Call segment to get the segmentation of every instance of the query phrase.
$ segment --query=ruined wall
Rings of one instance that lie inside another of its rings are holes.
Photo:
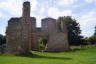
[[[31,40],[30,39],[31,35],[30,31],[31,33],[31,27],[30,23],[31,25],[30,18],[30,3],[28,2],[24,2],[23,5],[23,16],[21,17],[21,21],[20,19],[22,29],[21,34],[21,47],[23,48],[23,52],[25,52],[29,51],[30,47],[29,44],[31,44]]]
[[[68,41],[67,43],[66,37],[64,33],[60,32],[61,33],[57,33],[50,35],[49,39],[47,44],[46,51],[65,51],[69,50]]]
[[[20,19],[18,18],[12,18],[8,21],[8,25],[6,33],[7,41],[7,51],[6,49],[7,53],[18,53],[20,49],[18,48],[21,46],[19,46],[21,42],[20,43],[21,39],[21,36],[20,38],[21,34],[21,30],[22,32],[21,28]]]
[[[46,47],[46,51],[63,51],[68,50],[68,38],[67,38],[68,36],[66,27],[65,23],[62,23],[62,26],[59,26],[61,22],[62,21],[51,18],[46,18],[42,19],[42,26],[40,30],[42,31],[38,31],[36,27],[36,18],[32,17],[30,17],[30,2],[26,1],[28,2],[24,2],[23,5],[23,12],[22,17],[18,18],[11,18],[8,22],[8,26],[6,31],[7,41],[7,53],[13,53],[17,54],[20,53],[24,53],[31,50],[38,50],[38,40],[40,37],[45,38],[48,40]]]
[[[37,32],[36,31],[35,28],[36,30],[36,19],[34,17],[30,17],[30,2],[24,2],[23,7],[23,16],[20,18],[13,18],[9,20],[8,25],[6,32],[7,38],[7,46],[6,50],[7,48],[7,53],[17,53],[15,54],[20,53],[24,53],[32,49],[33,44],[34,40],[33,33]]]
[[[43,19],[42,20],[42,32],[46,34],[47,35],[53,34],[53,33],[57,31],[56,28],[56,19],[50,18],[45,18]]]
[[[34,34],[36,31],[35,32],[36,28],[36,19],[33,17],[25,19],[27,18],[21,18],[23,17],[19,18],[13,18],[9,20],[8,25],[6,32],[7,38],[7,53],[24,53],[30,50],[31,50],[34,45],[35,39],[34,38]]]
[[[50,24],[51,22],[50,21],[47,21],[47,22],[50,22],[49,25],[47,26],[49,28],[49,30],[52,29],[52,30],[49,35],[48,41],[46,46],[46,51],[66,51],[69,50],[69,44],[68,44],[68,32],[67,32],[67,29],[65,23],[63,22],[63,23],[60,20],[57,20],[55,21],[56,23]],[[62,26],[59,26],[62,25]],[[61,24],[62,23],[62,24]]]
[[[30,43],[31,47],[31,50],[37,49],[38,48],[36,38],[36,18],[32,17],[30,18],[31,22],[31,35],[30,40],[31,38],[31,45]]]

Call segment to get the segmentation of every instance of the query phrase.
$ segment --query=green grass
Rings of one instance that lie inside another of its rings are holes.
[[[96,47],[92,47],[88,46],[87,47],[83,46],[85,47],[81,46],[83,47],[72,47],[72,51],[68,52],[41,52],[33,51],[32,53],[28,53],[25,55],[20,55],[16,56],[12,55],[1,54],[0,57],[0,64],[96,64]]]

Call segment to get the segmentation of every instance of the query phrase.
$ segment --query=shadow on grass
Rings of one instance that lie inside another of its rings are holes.
[[[67,60],[71,60],[73,58],[61,57],[54,57],[46,56],[42,56],[35,54],[33,54],[30,52],[27,53],[18,55],[17,56],[25,57],[34,58],[39,58],[50,59],[54,59]]]
[[[83,51],[87,49],[83,48],[73,48],[75,49],[72,49],[68,52],[72,52]]]

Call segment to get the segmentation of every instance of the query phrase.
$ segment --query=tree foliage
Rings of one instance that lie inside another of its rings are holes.
[[[96,35],[96,27],[95,25],[95,30],[94,35]]]
[[[93,35],[95,36],[91,36],[89,39],[89,42],[92,44],[96,44],[96,35]]]
[[[40,38],[38,41],[39,45],[39,49],[42,50],[44,50],[47,43],[47,39],[43,38]]]
[[[95,31],[93,35],[94,36],[92,36],[87,40],[92,44],[96,44],[96,25],[95,27]]]
[[[78,45],[82,44],[83,38],[84,37],[80,35],[81,33],[79,22],[78,24],[75,19],[73,19],[69,16],[65,16],[63,17],[59,17],[60,20],[61,18],[63,23],[64,21],[66,25],[68,30],[68,40],[70,45]]]
[[[6,36],[4,36],[0,34],[0,45],[7,43],[6,42]]]

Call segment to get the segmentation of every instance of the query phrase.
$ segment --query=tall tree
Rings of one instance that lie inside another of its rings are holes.
[[[95,25],[95,30],[94,35],[96,35],[96,27]]]
[[[70,45],[80,45],[82,42],[83,38],[84,37],[80,35],[81,33],[79,22],[78,24],[75,19],[71,19],[73,18],[69,16],[65,16],[63,17],[59,17],[60,20],[61,18],[63,23],[64,21],[66,25],[68,30],[68,40]]]
[[[6,42],[6,37],[0,34],[0,45],[7,43]]]
[[[89,42],[92,44],[96,44],[96,25],[95,27],[95,31],[93,35],[89,38]]]

